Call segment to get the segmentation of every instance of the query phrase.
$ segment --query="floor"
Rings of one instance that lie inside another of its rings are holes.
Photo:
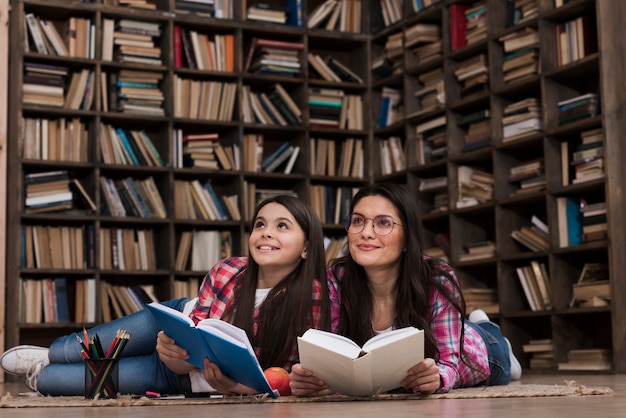
[[[521,383],[562,384],[566,381],[572,380],[587,386],[608,386],[615,391],[615,395],[605,396],[529,398],[501,399],[398,401],[329,403],[294,403],[239,405],[183,406],[185,416],[209,416],[213,418],[230,417],[342,417],[394,417],[468,417],[493,418],[506,416],[512,418],[544,417],[559,418],[571,418],[600,415],[604,418],[623,418],[626,414],[626,375],[534,375],[524,376]],[[0,409],[0,417],[23,418],[37,416],[41,418],[76,418],[81,417],[152,418],[156,415],[174,417],[181,414],[180,406],[159,406],[155,407],[45,408]],[[0,393],[10,392],[14,394],[26,390],[24,385],[16,383],[0,383]]]

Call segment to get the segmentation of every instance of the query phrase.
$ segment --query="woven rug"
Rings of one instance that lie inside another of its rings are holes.
[[[257,403],[288,403],[321,402],[370,401],[452,399],[505,398],[571,396],[609,395],[614,393],[612,389],[607,387],[586,387],[573,381],[566,381],[564,385],[513,384],[505,386],[479,387],[473,388],[457,389],[445,394],[437,394],[424,396],[408,394],[384,394],[371,397],[351,397],[336,395],[331,396],[306,398],[289,396],[272,399],[266,396],[218,398],[153,399],[123,395],[116,399],[96,400],[86,400],[82,397],[16,396],[7,393],[0,398],[0,408],[50,407],[131,406],[226,404]]]

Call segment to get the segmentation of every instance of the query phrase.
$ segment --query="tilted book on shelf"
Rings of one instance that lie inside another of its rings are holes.
[[[213,318],[208,318],[200,321],[197,325],[186,315],[181,312],[159,303],[154,302],[146,305],[163,331],[169,336],[175,340],[177,345],[187,350],[189,357],[188,362],[199,368],[204,368],[204,359],[207,358],[218,366],[225,375],[242,384],[263,393],[269,393],[272,398],[277,397],[267,381],[246,333],[241,329],[227,322]]]
[[[406,327],[383,333],[371,338],[361,347],[346,337],[320,330],[310,329],[297,339],[301,366],[313,372],[314,375],[325,381],[329,388],[348,396],[370,396],[400,387],[402,381],[407,375],[408,370],[424,360],[424,331],[413,327]]]

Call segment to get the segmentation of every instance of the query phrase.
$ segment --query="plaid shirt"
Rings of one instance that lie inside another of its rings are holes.
[[[429,295],[431,309],[430,314],[430,324],[440,352],[440,358],[438,362],[442,379],[442,386],[437,393],[446,392],[457,387],[470,387],[482,382],[490,375],[487,350],[484,340],[474,329],[466,325],[460,315],[440,292],[436,289],[432,288]],[[471,367],[460,360],[460,346],[459,339],[462,325],[464,329],[464,348],[465,352],[464,359]],[[453,280],[457,280],[455,273],[449,265],[443,263],[443,268],[452,276]],[[437,279],[452,290],[452,285],[447,278],[441,276]]]
[[[248,264],[248,257],[233,257],[224,259],[217,263],[205,277],[200,287],[197,301],[190,315],[191,319],[197,324],[201,319],[212,318],[223,319],[225,314],[232,312],[235,296],[240,289],[245,270]],[[331,331],[336,333],[339,320],[339,299],[336,281],[328,279],[328,284],[330,296],[331,316]],[[310,328],[320,328],[321,311],[321,291],[319,282],[315,281],[312,291],[313,307]],[[257,334],[259,309],[254,311],[254,334],[251,339],[251,343],[258,357],[260,352],[260,347]],[[294,341],[294,348],[289,363],[284,366],[288,369],[298,361],[297,346]]]

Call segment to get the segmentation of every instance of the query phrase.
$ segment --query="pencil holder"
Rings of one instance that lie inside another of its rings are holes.
[[[116,398],[118,391],[119,367],[119,359],[84,359],[85,369],[85,399],[103,399]]]

